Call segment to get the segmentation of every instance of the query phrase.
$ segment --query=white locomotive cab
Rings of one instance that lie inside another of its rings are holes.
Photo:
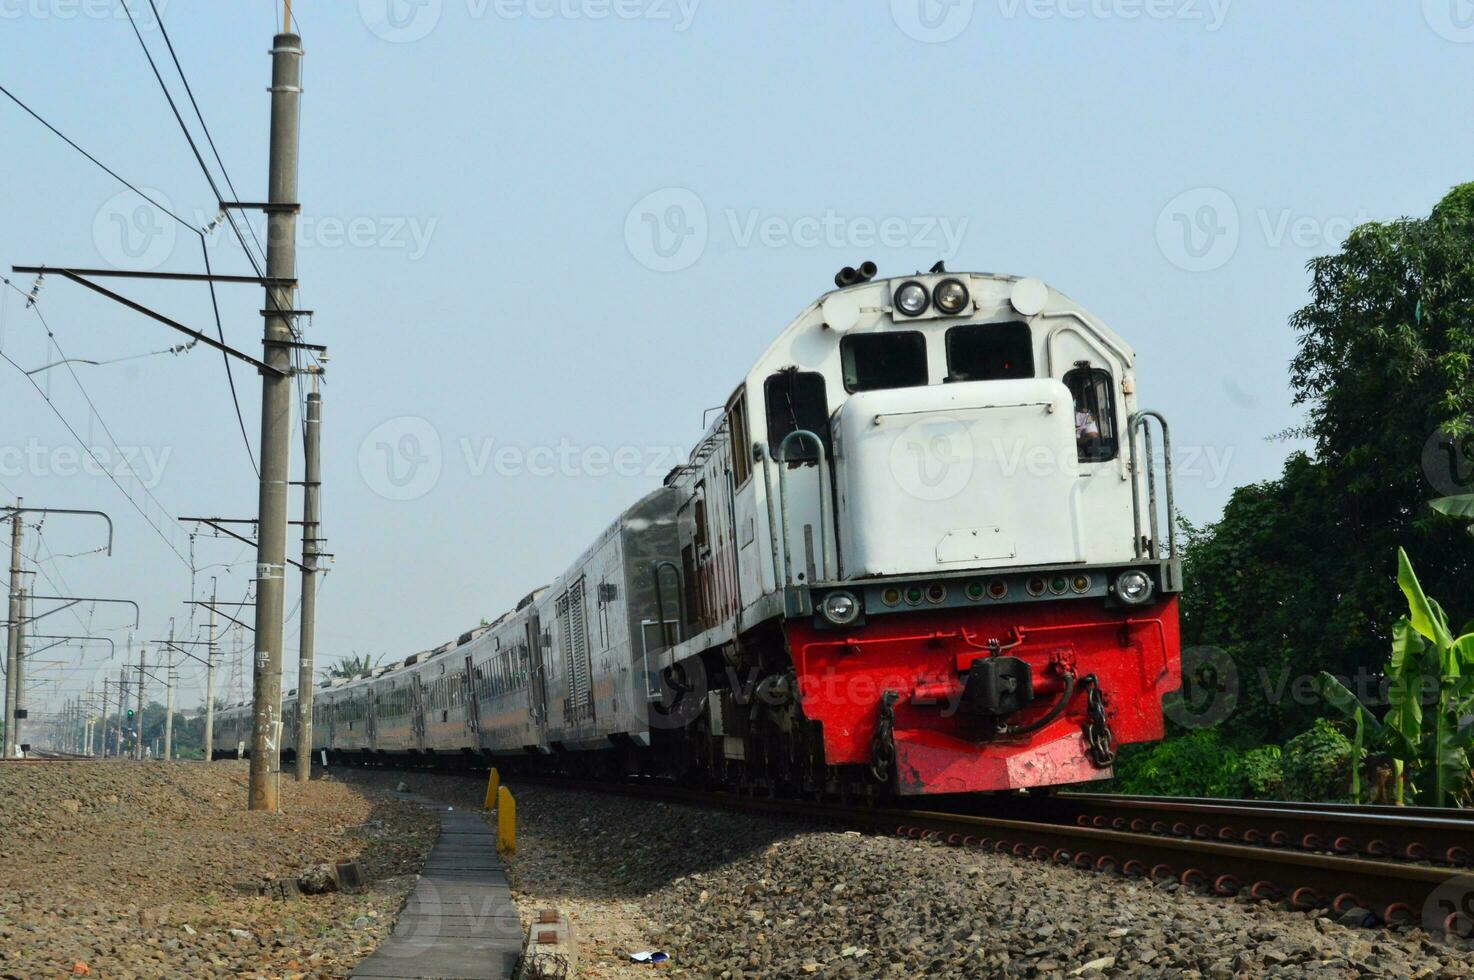
[[[945,273],[871,282],[830,293],[801,314],[762,355],[706,440],[723,448],[734,433],[750,457],[737,463],[733,507],[707,509],[717,536],[737,539],[742,608],[747,609],[783,587],[841,579],[1048,565],[1116,563],[1140,559],[1150,497],[1132,421],[1136,414],[1134,355],[1118,336],[1072,301],[1037,280],[994,275]],[[894,299],[909,282],[933,291],[947,279],[964,282],[971,300],[961,313],[946,316],[934,308],[907,318]],[[814,438],[818,435],[827,465],[819,468]],[[709,452],[703,469],[716,469]]]

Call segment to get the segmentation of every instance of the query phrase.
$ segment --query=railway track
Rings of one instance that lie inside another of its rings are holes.
[[[1430,931],[1474,938],[1474,812],[1446,809],[1061,793],[1038,797],[934,798],[935,809],[837,804],[695,789],[653,780],[613,783],[560,777],[510,775],[506,782],[604,793],[813,821],[985,850],[1087,870],[1180,885],[1220,896],[1244,894],[1255,900],[1284,903],[1297,910],[1330,909],[1343,917],[1360,909],[1361,925],[1421,926]]]
[[[1420,925],[1432,932],[1474,936],[1474,814],[1432,809],[1066,794],[1037,798],[995,798],[967,803],[968,812],[840,805],[698,790],[652,782],[611,784],[545,777],[509,777],[509,782],[610,793],[837,824],[858,829],[975,848],[1093,871],[1180,885],[1220,896],[1244,894],[1255,900],[1283,903],[1302,912],[1324,907],[1365,925]]]

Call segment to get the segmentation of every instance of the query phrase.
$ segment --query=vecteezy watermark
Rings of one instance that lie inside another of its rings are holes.
[[[16,20],[23,19],[69,21],[81,19],[98,20],[127,20],[130,12],[141,31],[155,29],[158,22],[153,16],[153,11],[145,0],[37,0],[0,0],[0,20]],[[155,0],[154,4],[162,17],[170,0]]]
[[[531,478],[574,477],[660,478],[687,458],[682,448],[671,446],[639,446],[627,445],[616,447],[597,445],[580,446],[565,437],[556,445],[523,446],[498,444],[491,437],[477,441],[462,436],[458,441],[462,459],[470,476],[478,478],[490,473],[502,478]]]
[[[190,215],[181,215],[162,192],[143,187],[144,197],[126,189],[107,199],[94,214],[93,239],[100,257],[113,268],[147,271],[158,270],[176,254],[182,231],[190,246],[195,240],[180,223],[201,231],[208,248],[237,244],[236,229],[248,244],[265,246],[270,240],[270,226],[262,216],[234,215],[234,226],[220,215],[196,210]],[[410,261],[419,261],[427,255],[438,227],[438,218],[394,215],[374,216],[302,215],[293,223],[295,243],[299,249],[371,249],[404,252]]]
[[[1425,443],[1421,459],[1425,477],[1440,496],[1454,496],[1474,492],[1474,434],[1455,436],[1439,431],[1430,436]]]
[[[466,17],[475,21],[490,19],[505,21],[641,21],[669,25],[677,32],[689,31],[702,0],[462,0],[455,6],[464,6]],[[445,11],[445,0],[358,0],[359,13],[364,24],[373,34],[391,43],[410,43],[424,39],[440,25]]]
[[[816,214],[778,215],[756,208],[727,208],[717,226],[734,248],[803,249],[913,249],[929,252],[946,261],[958,255],[969,226],[968,218],[844,215],[831,208]],[[663,188],[641,198],[626,214],[624,228],[627,248],[633,258],[651,271],[672,272],[690,268],[702,258],[712,238],[712,225],[705,201],[687,188]]]
[[[706,206],[700,197],[690,190],[682,188],[665,188],[646,195],[629,210],[625,223],[625,241],[630,254],[645,267],[657,272],[673,272],[692,267],[705,252],[709,238],[709,221]]]
[[[1226,651],[1215,647],[1190,647],[1182,651],[1182,688],[1163,697],[1163,713],[1176,724],[1189,729],[1202,729],[1212,727],[1226,720],[1237,707],[1240,690],[1240,684],[1236,663]]]
[[[1006,19],[1028,18],[1038,20],[1095,21],[1168,21],[1203,25],[1208,32],[1218,32],[1225,23],[1234,0],[997,0],[999,14]]]
[[[677,446],[580,445],[565,437],[556,444],[526,446],[500,443],[493,438],[457,437],[450,460],[462,466],[466,475],[475,480],[493,476],[506,479],[587,478],[658,479],[687,458],[687,451]],[[387,499],[404,502],[426,496],[440,480],[447,458],[440,432],[424,418],[404,416],[382,422],[362,440],[359,450],[359,471],[370,490]]]
[[[1474,43],[1474,0],[1423,0],[1423,13],[1425,21],[1441,38],[1457,43]]]
[[[1022,479],[1034,481],[1072,481],[1080,477],[1084,466],[1112,460],[1087,457],[1082,463],[1080,445],[1073,441],[1065,445],[1045,443],[1047,435],[1007,438],[997,436],[977,422],[940,414],[912,421],[897,433],[889,446],[887,464],[896,485],[903,493],[918,500],[935,502],[952,499],[969,487],[977,477],[1001,485],[1015,484]],[[1206,489],[1218,489],[1228,484],[1231,467],[1236,454],[1234,446],[1184,445],[1173,447],[1174,474],[1179,484],[1200,480]]]
[[[173,451],[171,447],[91,446],[84,448],[71,444],[49,446],[32,436],[24,445],[0,445],[0,475],[6,478],[47,477],[109,476],[119,480],[131,478],[149,490],[158,487]]]
[[[1120,21],[1153,21],[1203,24],[1209,33],[1221,30],[1234,0],[993,0],[998,18],[1003,20]],[[891,18],[907,37],[925,43],[938,44],[953,40],[965,32],[977,15],[977,0],[891,0]]]
[[[1474,874],[1453,874],[1430,893],[1421,911],[1420,923],[1430,934],[1443,937],[1446,941],[1456,937],[1468,937],[1474,934]]]
[[[907,36],[924,43],[943,43],[959,37],[971,24],[975,14],[975,0],[891,0],[891,12],[894,22]]]
[[[172,256],[177,240],[179,225],[166,211],[173,211],[173,205],[161,192],[151,188],[141,188],[147,199],[129,190],[119,192],[106,200],[96,212],[93,225],[93,241],[102,260],[113,268],[152,271],[161,267]]]
[[[1199,273],[1217,270],[1228,264],[1238,252],[1245,230],[1241,209],[1228,193],[1218,188],[1202,187],[1184,192],[1173,199],[1158,213],[1155,232],[1159,250],[1168,261],[1184,271]],[[1252,227],[1258,234],[1266,247],[1274,249],[1289,247],[1304,250],[1333,250],[1340,247],[1354,228],[1371,220],[1364,210],[1350,216],[1325,217],[1299,213],[1292,209],[1259,208],[1254,211]]]
[[[439,481],[443,461],[440,435],[434,426],[423,418],[403,416],[387,420],[368,433],[360,444],[358,459],[360,473],[369,488],[383,498],[395,501],[407,501],[417,499],[429,493]]]

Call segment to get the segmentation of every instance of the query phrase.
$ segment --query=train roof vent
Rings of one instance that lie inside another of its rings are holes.
[[[533,590],[517,603],[516,611],[520,611],[533,603],[539,595],[546,591],[547,586],[542,586]]]

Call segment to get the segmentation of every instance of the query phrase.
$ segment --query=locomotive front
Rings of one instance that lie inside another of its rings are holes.
[[[821,741],[825,765],[865,771],[903,795],[1012,790],[1107,778],[1118,744],[1159,739],[1163,733],[1162,696],[1180,686],[1177,595],[1181,588],[1166,420],[1136,407],[1135,356],[1116,334],[1040,281],[937,271],[928,275],[846,285],[790,328],[747,383],[749,393],[759,389],[767,440],[756,445],[770,538],[764,578],[784,600],[782,627],[797,704]]]

